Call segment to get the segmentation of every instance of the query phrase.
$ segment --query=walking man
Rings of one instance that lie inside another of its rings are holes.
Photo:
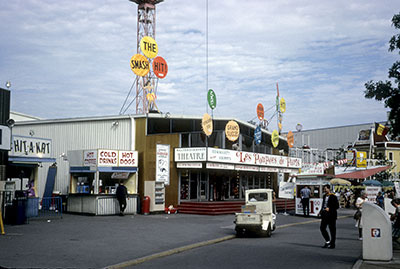
[[[321,220],[320,229],[321,233],[325,240],[325,244],[324,244],[323,248],[327,248],[334,249],[335,247],[336,235],[336,231],[337,209],[339,208],[339,204],[337,198],[335,194],[331,193],[330,189],[330,185],[326,184],[323,188],[324,195],[323,196],[322,206],[321,210],[318,215],[321,216]],[[329,226],[330,236],[327,231],[327,226]]]
[[[125,209],[127,204],[126,200],[127,196],[127,188],[123,185],[123,181],[121,180],[118,187],[117,186],[116,193],[116,197],[119,203],[120,209],[120,216],[124,216],[123,212],[124,212]]]
[[[303,208],[303,212],[305,217],[309,217],[309,203],[311,192],[307,185],[306,186],[302,188],[300,192],[301,196],[301,201]]]

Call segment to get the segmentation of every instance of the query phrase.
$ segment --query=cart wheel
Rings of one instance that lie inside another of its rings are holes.
[[[235,229],[236,231],[236,237],[241,238],[245,236],[245,230],[243,229]]]
[[[266,237],[271,237],[272,233],[271,224],[269,224],[267,231],[265,233]]]

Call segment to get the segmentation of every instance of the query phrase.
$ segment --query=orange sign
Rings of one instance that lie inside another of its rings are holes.
[[[261,122],[264,118],[264,108],[262,104],[260,102],[257,106],[257,116]]]
[[[147,75],[150,70],[149,62],[145,56],[140,54],[136,54],[131,58],[130,63],[130,65],[132,70],[136,75],[140,76],[144,77],[143,76]]]
[[[153,64],[153,71],[156,76],[161,79],[166,77],[168,70],[168,66],[165,60],[165,59],[160,56],[157,56],[153,61],[152,66]]]
[[[287,141],[289,148],[292,148],[294,145],[294,135],[292,131],[289,131],[287,137]]]

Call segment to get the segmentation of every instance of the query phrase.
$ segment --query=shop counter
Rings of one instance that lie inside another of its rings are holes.
[[[115,195],[111,194],[69,194],[67,201],[67,206],[68,212],[98,215],[114,215],[119,214],[119,204],[117,200]],[[137,204],[138,194],[129,194],[128,196],[126,208],[124,212],[126,214],[137,214]]]

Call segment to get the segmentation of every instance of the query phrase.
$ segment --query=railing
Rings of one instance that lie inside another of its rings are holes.
[[[39,205],[38,212],[38,217],[58,217],[62,218],[62,198],[60,197],[43,197]]]

